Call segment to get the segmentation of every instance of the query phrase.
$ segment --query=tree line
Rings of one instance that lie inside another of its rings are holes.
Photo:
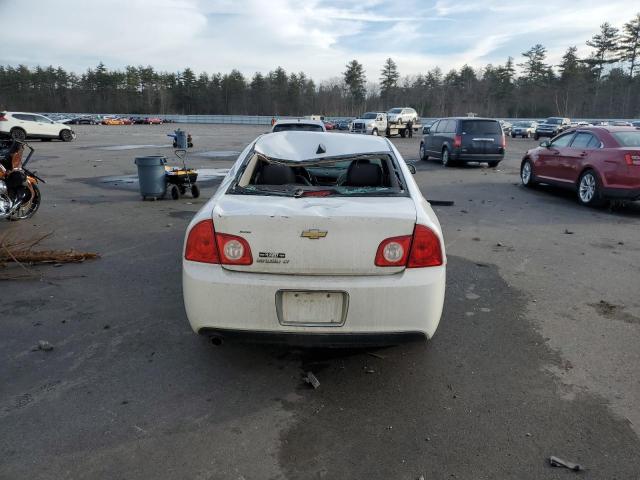
[[[368,82],[363,65],[355,59],[347,63],[341,76],[317,84],[303,72],[287,73],[281,66],[265,74],[259,72],[248,78],[235,69],[228,73],[196,73],[189,67],[178,73],[159,72],[150,66],[128,66],[123,70],[110,70],[102,63],[79,75],[59,67],[0,66],[0,110],[18,110],[48,112],[276,115],[295,115],[322,114],[330,116],[353,116],[367,110],[386,110],[393,106],[413,106],[424,118],[474,113],[485,116],[506,117],[541,117],[556,115],[573,117],[614,118],[640,117],[640,12],[619,29],[605,22],[586,44],[591,50],[587,57],[581,59],[576,46],[569,46],[558,65],[548,64],[546,47],[538,43],[523,53],[519,62],[510,56],[502,65],[487,65],[477,70],[468,65],[445,72],[436,67],[418,75],[402,76],[392,57],[385,61],[376,80]]]

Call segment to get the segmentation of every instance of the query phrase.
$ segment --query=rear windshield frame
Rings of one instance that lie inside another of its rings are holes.
[[[240,186],[239,182],[254,155],[258,155],[259,159],[270,163],[298,167],[308,167],[341,162],[386,157],[395,176],[390,177],[391,187],[379,187],[383,188],[395,188],[395,190],[375,191],[375,187],[354,187],[353,193],[340,193],[336,191],[327,197],[339,198],[394,197],[410,197],[410,191],[406,179],[395,155],[392,151],[373,152],[364,154],[354,154],[315,158],[305,160],[295,161],[268,157],[257,151],[252,147],[243,160],[225,194],[230,195],[250,195],[298,197],[305,197],[305,195],[296,195],[296,190],[302,190],[309,192],[334,189],[334,187],[324,186],[291,185],[291,188],[264,190]],[[367,188],[372,190],[366,192]]]

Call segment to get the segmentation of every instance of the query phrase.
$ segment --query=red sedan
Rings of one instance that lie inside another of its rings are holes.
[[[551,184],[570,188],[576,190],[580,204],[591,206],[601,206],[609,199],[640,200],[640,130],[632,127],[592,127],[571,130],[555,137],[549,141],[542,142],[539,147],[529,150],[523,158],[520,169],[522,185],[532,187],[539,183]]]
[[[332,122],[326,121],[324,121],[325,129],[328,130],[332,130],[336,127],[335,126]]]

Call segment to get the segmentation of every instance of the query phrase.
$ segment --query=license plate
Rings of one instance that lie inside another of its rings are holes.
[[[348,296],[345,292],[335,291],[279,291],[276,296],[276,306],[279,322],[283,325],[312,326],[340,326],[344,324],[348,306]]]

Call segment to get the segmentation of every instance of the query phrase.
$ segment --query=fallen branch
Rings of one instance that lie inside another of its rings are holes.
[[[78,252],[74,250],[33,250],[33,248],[44,240],[52,235],[52,232],[41,236],[27,239],[11,239],[7,233],[0,240],[0,267],[6,267],[11,264],[15,264],[21,267],[25,271],[27,275],[32,274],[25,265],[48,264],[80,263],[89,260],[99,258],[99,254],[90,252]]]

